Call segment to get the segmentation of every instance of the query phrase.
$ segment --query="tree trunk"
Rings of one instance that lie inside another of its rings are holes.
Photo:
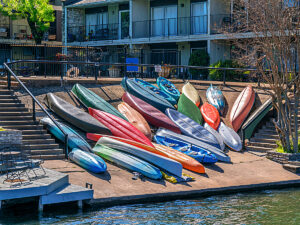
[[[41,31],[37,29],[37,28],[34,22],[33,22],[28,18],[27,17],[27,21],[30,27],[32,34],[32,35],[34,39],[36,44],[41,44],[44,33],[44,32]]]
[[[296,94],[295,93],[294,111],[295,115],[294,113],[294,129],[295,129],[294,131],[295,135],[293,139],[293,147],[294,153],[297,153],[298,151],[298,140],[299,136],[298,133],[298,111],[299,101],[298,97],[300,97]]]

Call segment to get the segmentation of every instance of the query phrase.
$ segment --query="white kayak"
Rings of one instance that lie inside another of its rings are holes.
[[[125,152],[144,160],[168,172],[180,177],[182,176],[182,164],[174,160],[161,156],[132,145],[107,137],[102,137],[98,140],[97,144],[101,144],[110,148]]]
[[[225,144],[230,148],[233,150],[237,151],[241,151],[242,149],[242,143],[241,139],[237,133],[232,129],[227,126],[222,122],[221,122],[219,127],[218,130],[219,134],[221,135],[223,139]]]
[[[219,144],[222,151],[224,151],[225,147],[224,140],[222,136],[214,129],[209,125],[206,122],[204,125],[204,128],[210,132],[217,140]]]

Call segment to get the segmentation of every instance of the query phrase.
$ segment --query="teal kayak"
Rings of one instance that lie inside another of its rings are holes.
[[[134,80],[139,84],[147,88],[155,93],[161,97],[165,99],[173,105],[176,105],[177,103],[177,102],[174,98],[162,91],[157,87],[148,82],[145,81],[141,79],[135,78]]]
[[[107,112],[111,114],[115,115],[127,121],[128,121],[126,117],[125,117],[115,108],[98,95],[92,91],[79,84],[75,84],[72,89],[72,93],[76,96],[85,107],[88,108],[88,107],[96,109]]]
[[[167,94],[173,98],[174,98],[177,102],[180,96],[180,93],[178,89],[176,88],[174,84],[165,78],[163,77],[158,77],[157,80],[157,84],[160,89]]]
[[[93,149],[93,152],[98,155],[111,162],[116,164],[117,165],[127,169],[131,171],[138,172],[147,177],[153,179],[157,180],[162,178],[162,175],[159,169],[147,162],[129,154],[119,151],[97,143]]]

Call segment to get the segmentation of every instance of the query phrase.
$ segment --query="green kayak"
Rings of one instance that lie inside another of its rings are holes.
[[[178,111],[183,114],[190,118],[201,125],[202,125],[203,121],[202,115],[199,108],[187,97],[186,98],[185,94],[181,94],[181,95],[178,102]]]
[[[79,84],[75,84],[72,89],[72,92],[81,102],[83,104],[88,108],[88,107],[100,110],[112,114],[121,118],[127,121],[128,121],[119,111],[110,104],[107,102],[102,98],[92,91]]]

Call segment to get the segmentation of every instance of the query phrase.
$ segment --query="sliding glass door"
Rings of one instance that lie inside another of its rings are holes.
[[[191,15],[192,13],[191,22],[192,34],[206,34],[208,31],[207,27],[208,25],[207,6],[207,2],[200,2],[198,3],[193,3],[191,6]]]

